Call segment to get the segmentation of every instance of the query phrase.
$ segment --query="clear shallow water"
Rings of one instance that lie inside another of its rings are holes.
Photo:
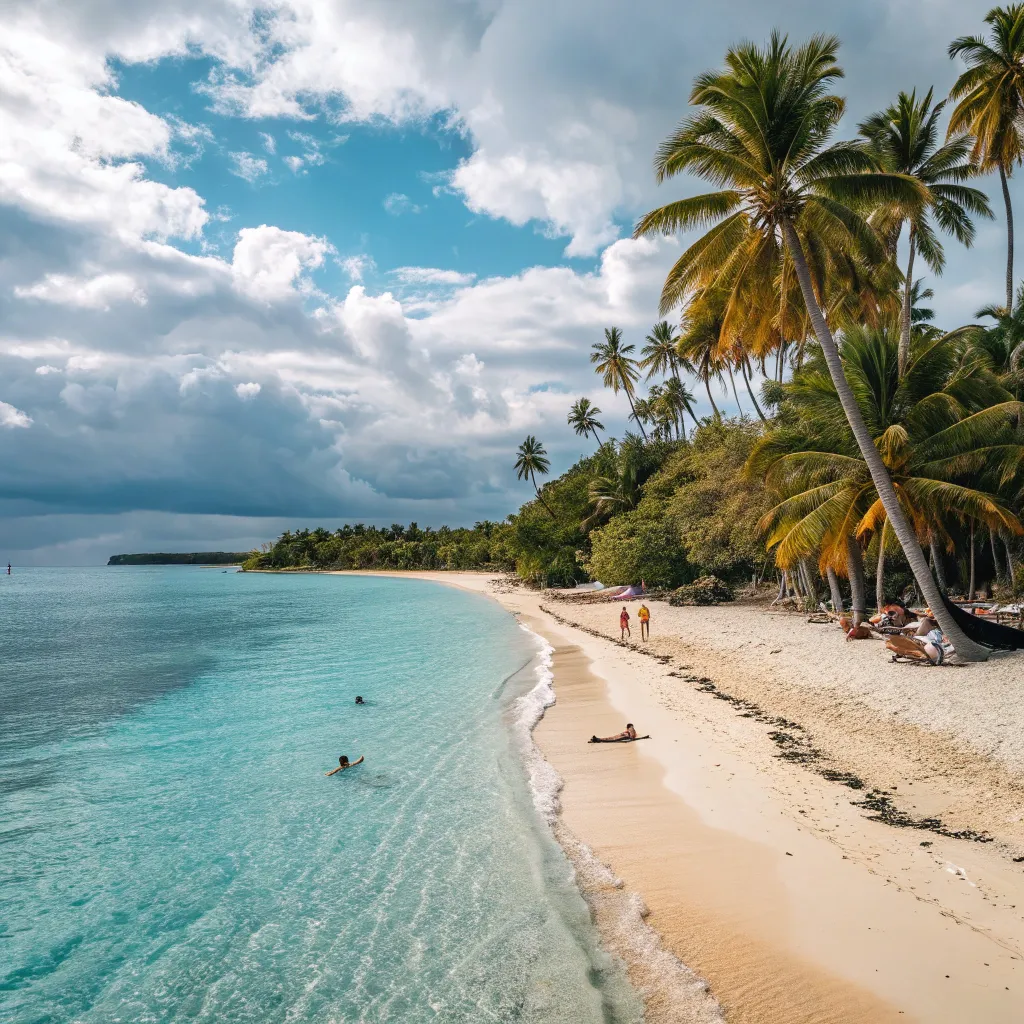
[[[636,996],[600,950],[565,860],[536,811],[523,768],[524,719],[538,706],[536,644],[502,609],[479,597],[421,582],[349,577],[246,575],[191,568],[29,569],[0,581],[0,1020],[16,1022],[215,1021],[220,1022],[633,1021],[641,1018]],[[355,770],[324,778],[341,753],[368,759]]]

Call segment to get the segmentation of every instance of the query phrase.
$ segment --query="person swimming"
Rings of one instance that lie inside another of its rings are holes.
[[[364,697],[356,695],[355,700],[356,705],[365,705]]]
[[[347,768],[355,767],[364,761],[364,757],[360,756],[355,762],[350,762],[347,756],[341,755],[339,758],[339,766],[331,771],[325,773],[325,776],[331,776]]]

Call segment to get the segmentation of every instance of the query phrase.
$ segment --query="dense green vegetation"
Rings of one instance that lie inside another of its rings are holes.
[[[272,545],[265,545],[265,550],[250,553],[243,567],[247,569],[361,569],[402,570],[467,569],[492,567],[497,547],[494,537],[495,523],[481,522],[472,529],[420,529],[416,523],[379,528],[362,524],[348,525],[334,532],[322,528],[287,531]]]
[[[685,589],[678,599],[702,602],[724,584],[771,578],[797,600],[813,606],[826,596],[860,616],[867,610],[870,578],[877,604],[911,586],[932,609],[963,659],[985,657],[946,613],[939,593],[1020,592],[1024,485],[1024,289],[1014,298],[1012,208],[1005,180],[1024,160],[1024,3],[989,12],[987,35],[954,40],[948,55],[967,64],[947,101],[935,102],[932,91],[906,93],[859,125],[856,138],[835,142],[846,101],[834,91],[842,76],[836,39],[820,35],[797,47],[776,32],[764,47],[746,43],[727,52],[723,67],[698,76],[691,95],[692,112],[662,144],[654,161],[660,183],[683,173],[706,181],[714,191],[673,200],[639,220],[637,237],[703,231],[679,257],[664,283],[659,320],[640,347],[614,326],[595,339],[588,357],[603,386],[626,397],[636,434],[607,439],[596,403],[581,396],[568,409],[567,424],[597,449],[553,481],[545,445],[531,433],[516,452],[515,473],[534,487],[536,497],[502,523],[434,532],[356,528],[285,535],[252,565],[423,568],[503,567],[534,584],[566,586],[587,579]],[[971,246],[977,220],[995,216],[975,181],[991,171],[1000,175],[1007,228],[1005,302],[977,310],[978,324],[936,326],[924,302],[935,294],[913,275],[917,265],[941,276],[947,242]],[[725,420],[713,399],[712,382],[729,386],[741,415]]]
[[[240,564],[250,557],[251,552],[197,552],[195,553],[141,553],[112,555],[108,561],[107,565],[235,565]]]

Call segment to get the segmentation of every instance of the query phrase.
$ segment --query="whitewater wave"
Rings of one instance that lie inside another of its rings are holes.
[[[533,729],[556,700],[553,667],[554,647],[541,636],[520,623],[520,628],[532,637],[539,648],[534,671],[537,683],[514,702],[513,726],[523,756],[533,802],[572,864],[575,885],[588,905],[606,949],[624,963],[631,981],[646,1003],[645,1024],[724,1024],[724,1014],[704,980],[664,946],[658,933],[646,923],[648,910],[638,894],[626,892],[623,882],[559,818],[559,795],[565,783],[556,770],[545,758],[533,738]]]

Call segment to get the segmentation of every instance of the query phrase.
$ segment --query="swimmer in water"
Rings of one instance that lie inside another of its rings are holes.
[[[362,696],[356,696],[355,701],[356,705],[361,705],[365,704],[365,702]]]
[[[342,755],[339,758],[339,765],[340,766],[324,774],[329,777],[347,768],[355,767],[364,761],[364,757],[362,755],[356,762],[349,762],[348,756]]]

